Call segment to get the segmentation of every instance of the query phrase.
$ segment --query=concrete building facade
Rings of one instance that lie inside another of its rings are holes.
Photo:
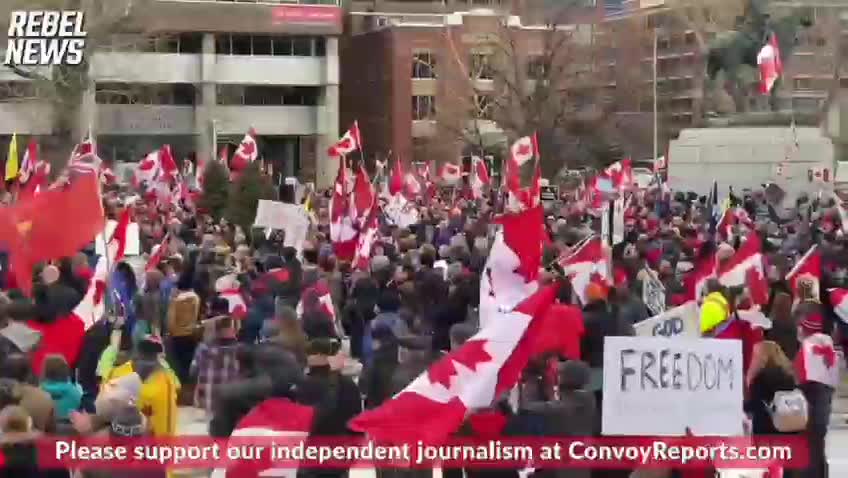
[[[97,138],[99,153],[109,160],[132,161],[167,142],[181,158],[195,154],[208,157],[225,144],[235,145],[251,127],[257,132],[261,155],[286,175],[295,175],[324,187],[331,184],[335,172],[325,155],[328,146],[337,140],[339,120],[339,36],[342,32],[342,10],[334,0],[326,0],[322,4],[290,2],[236,2],[220,0],[153,0],[151,8],[133,13],[126,32],[117,32],[98,45],[89,59],[89,75],[94,86],[85,92],[80,110],[80,125],[90,125]],[[0,65],[0,135],[48,135],[52,133],[51,106],[40,100],[31,83]]]

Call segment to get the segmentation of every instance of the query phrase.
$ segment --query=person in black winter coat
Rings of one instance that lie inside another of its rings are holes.
[[[305,378],[298,387],[297,401],[303,404],[313,406],[316,412],[310,434],[313,436],[332,437],[348,436],[356,434],[347,427],[347,423],[362,411],[361,394],[355,382],[349,377],[341,374],[332,359],[340,351],[340,343],[337,339],[320,338],[310,341],[307,347],[308,370]],[[346,476],[349,471],[342,469],[301,469],[298,470],[298,477],[320,478],[333,478]]]

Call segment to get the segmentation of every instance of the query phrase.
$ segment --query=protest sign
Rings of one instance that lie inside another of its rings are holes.
[[[661,281],[657,278],[655,274],[649,271],[648,273],[642,275],[642,285],[643,293],[642,295],[643,301],[650,311],[655,314],[660,314],[664,312],[666,308],[666,300],[665,289]]]
[[[254,222],[254,227],[270,230],[281,230],[285,231],[284,245],[294,247],[300,249],[308,231],[309,223],[308,213],[304,210],[303,206],[299,205],[284,203],[278,201],[260,200],[258,204],[256,218]]]
[[[698,310],[696,301],[690,301],[682,305],[669,310],[650,318],[636,324],[635,329],[637,335],[647,337],[681,337],[698,338],[700,334]]]
[[[141,254],[140,234],[139,225],[134,222],[130,222],[127,227],[127,240],[124,252],[125,256],[136,256]],[[119,222],[115,220],[108,220],[104,228],[104,232],[98,235],[95,240],[95,253],[100,256],[105,255],[106,245],[111,238]]]
[[[688,427],[695,436],[737,436],[743,433],[743,396],[744,378],[742,366],[742,348],[739,340],[639,337],[605,337],[604,348],[602,430],[604,435],[641,436],[684,436]]]

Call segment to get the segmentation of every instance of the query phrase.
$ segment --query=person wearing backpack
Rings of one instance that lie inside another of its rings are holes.
[[[809,450],[809,465],[800,475],[809,478],[823,478],[828,476],[828,467],[825,452],[825,440],[831,415],[833,394],[839,382],[839,365],[832,338],[823,333],[823,320],[821,315],[813,314],[805,317],[799,325],[798,329],[801,346],[795,361],[796,372],[800,389],[808,402],[809,418],[805,432]]]
[[[797,433],[804,430],[806,419],[798,430],[781,430],[777,427],[785,428],[778,418],[779,425],[775,424],[774,410],[775,398],[784,396],[797,390],[793,366],[778,344],[772,341],[763,341],[756,350],[746,379],[748,390],[748,397],[744,404],[744,411],[751,416],[753,435],[771,435],[783,433]]]

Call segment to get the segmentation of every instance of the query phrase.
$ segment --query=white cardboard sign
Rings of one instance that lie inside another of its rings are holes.
[[[689,301],[682,305],[669,310],[638,323],[634,327],[637,335],[647,337],[679,337],[698,338],[700,335],[700,324],[698,307],[696,301]]]
[[[284,245],[294,247],[300,249],[306,238],[310,222],[307,214],[302,205],[290,204],[277,201],[265,200],[260,200],[258,204],[256,217],[254,223],[254,227],[270,230],[281,230],[285,231],[285,236]]]
[[[605,337],[604,349],[602,429],[604,435],[623,436],[685,436],[687,428],[696,436],[739,436],[743,434],[743,389],[744,383],[741,342],[733,340],[637,337]]]

